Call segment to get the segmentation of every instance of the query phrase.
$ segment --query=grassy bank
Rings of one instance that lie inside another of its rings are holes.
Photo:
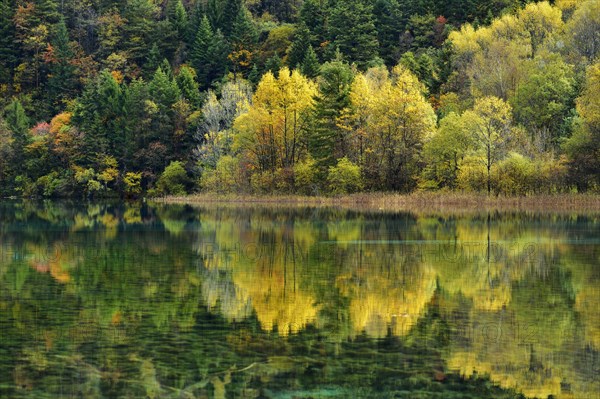
[[[594,212],[600,212],[600,194],[567,194],[524,196],[509,197],[505,196],[488,196],[484,194],[462,193],[418,192],[410,194],[378,193],[364,193],[333,197],[284,195],[239,195],[197,194],[179,197],[173,196],[154,200],[158,202],[197,205],[206,205],[215,204],[233,206],[248,206],[252,207],[265,206],[293,207],[298,206],[321,207],[339,207],[349,209],[381,211],[413,211],[417,212],[440,211],[470,211],[493,210],[509,211],[513,210],[559,212],[589,211]]]

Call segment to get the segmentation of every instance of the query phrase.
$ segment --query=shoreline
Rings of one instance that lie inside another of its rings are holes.
[[[322,196],[276,195],[213,194],[205,193],[195,194],[184,196],[171,196],[148,199],[154,202],[172,204],[185,204],[194,206],[219,205],[234,207],[328,207],[367,211],[408,211],[422,213],[432,211],[444,212],[503,211],[571,212],[600,212],[600,194],[568,194],[517,196],[489,196],[485,194],[441,192],[417,192],[409,194],[381,193],[361,193],[332,197]]]

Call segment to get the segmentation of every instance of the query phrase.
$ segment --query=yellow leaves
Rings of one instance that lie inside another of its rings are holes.
[[[119,84],[121,84],[122,83],[124,78],[122,72],[117,70],[114,70],[110,72],[114,80]]]
[[[476,40],[480,33],[474,29],[472,25],[467,23],[462,26],[459,31],[453,31],[450,33],[448,38],[452,43],[456,52],[461,55],[466,54],[472,54],[481,49]]]
[[[244,68],[250,67],[252,60],[252,52],[245,49],[240,49],[242,50],[235,51],[228,55],[228,59],[234,64]]]
[[[553,7],[547,2],[541,2],[537,3],[529,3],[524,9],[519,12],[519,18],[525,30],[529,33],[532,47],[532,55],[535,55],[537,48],[545,41],[549,39],[558,33],[561,33],[564,28],[564,24],[562,18],[562,12],[559,8]]]
[[[297,71],[291,71],[287,68],[281,68],[277,78],[270,72],[266,73],[259,83],[253,98],[253,104],[249,106],[247,112],[239,116],[234,123],[234,129],[240,134],[234,138],[236,147],[246,149],[257,164],[261,170],[292,166],[300,158],[299,139],[305,131],[305,124],[314,103],[314,97],[317,93],[316,84]]]
[[[370,336],[376,338],[384,338],[390,329],[392,334],[399,336],[406,335],[418,320],[431,300],[436,287],[434,271],[429,266],[417,267],[413,270],[393,270],[394,274],[401,272],[401,276],[389,277],[389,270],[383,268],[377,269],[356,270],[349,278],[338,279],[336,284],[341,291],[350,298],[350,315],[354,333],[359,334],[364,331]],[[408,284],[399,283],[400,279],[406,280]]]
[[[25,37],[24,42],[27,48],[31,49],[35,51],[39,51],[47,45],[46,41],[48,37],[49,33],[48,27],[45,25],[39,25],[29,30],[29,35]]]
[[[129,195],[135,195],[140,194],[142,190],[141,188],[142,172],[127,172],[124,177],[123,181],[125,185],[125,192]]]
[[[559,9],[563,11],[570,11],[574,10],[579,4],[586,0],[555,0],[555,6]]]
[[[72,116],[72,113],[68,112],[63,112],[53,117],[50,123],[50,132],[53,136],[57,136],[64,129],[62,128],[67,128],[70,124]]]
[[[595,348],[600,349],[600,313],[598,310],[600,306],[600,290],[597,286],[586,284],[580,292],[576,295],[575,309],[583,316],[582,319],[584,322],[584,334],[585,340]]]
[[[316,84],[304,76],[297,70],[291,71],[285,67],[280,70],[277,79],[270,71],[264,75],[259,84],[253,99],[253,105],[263,108],[271,112],[279,111],[283,110],[300,111],[312,106],[314,101],[313,98],[316,94]]]
[[[461,73],[466,74],[471,81],[470,94],[476,97],[491,95],[506,99],[512,94],[524,77],[525,72],[521,64],[524,59],[532,58],[545,46],[552,45],[556,37],[564,31],[564,23],[562,19],[562,11],[546,2],[530,3],[516,15],[507,14],[493,21],[490,26],[476,29],[466,23],[459,31],[452,32],[449,36],[457,55],[455,63]]]
[[[600,61],[588,67],[587,74],[586,73],[587,81],[582,94],[577,101],[577,112],[584,118],[586,122],[593,125],[600,126]]]
[[[413,74],[401,66],[396,66],[390,77],[384,67],[370,69],[367,73],[356,76],[352,86],[350,97],[356,113],[357,123],[363,125],[374,143],[380,133],[391,132],[395,140],[402,140],[414,134],[417,141],[432,133],[435,129],[436,117],[431,106],[423,96],[424,87]]]

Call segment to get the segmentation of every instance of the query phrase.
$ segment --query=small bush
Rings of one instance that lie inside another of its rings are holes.
[[[458,187],[467,191],[487,191],[487,170],[481,158],[473,156],[471,157],[466,157],[460,167],[457,178]]]
[[[539,174],[539,179],[535,179],[535,184],[534,184],[536,193],[543,193],[552,194],[560,192],[568,191],[572,182],[568,182],[568,175],[569,171],[568,164],[568,160],[564,157],[557,159],[539,160],[536,162],[535,169]]]
[[[526,195],[532,192],[534,184],[536,178],[535,173],[535,165],[530,159],[512,151],[505,159],[501,161],[493,168],[492,181],[492,185],[496,194],[501,194],[510,196],[519,195]]]
[[[252,192],[256,194],[262,194],[273,193],[276,182],[276,176],[274,172],[268,171],[260,172],[253,173],[250,180]]]
[[[156,184],[156,194],[163,195],[187,195],[186,186],[189,181],[187,174],[181,161],[172,161],[165,169],[159,178]]]
[[[201,177],[200,184],[203,190],[211,192],[222,193],[236,192],[239,187],[239,163],[238,159],[228,155],[222,157],[217,161],[215,169],[209,169],[205,170]]]
[[[142,173],[140,172],[137,173],[133,172],[127,172],[123,179],[124,185],[124,189],[125,193],[129,196],[136,196],[142,193],[142,189],[141,185],[142,177]]]
[[[355,192],[361,190],[363,186],[360,167],[344,157],[344,158],[339,159],[337,165],[330,167],[327,179],[330,192],[334,194],[345,194]]]
[[[301,162],[297,163],[294,167],[294,183],[295,191],[300,194],[310,195],[315,193],[315,186],[316,172],[315,161],[312,157],[308,157],[308,158]]]
[[[59,172],[54,171],[37,179],[36,183],[38,194],[45,197],[57,197],[66,196],[70,194],[69,185],[69,180],[67,177],[59,175]]]
[[[288,194],[293,192],[294,184],[294,169],[287,167],[285,168],[278,168],[275,173],[275,186],[277,193],[283,193]]]

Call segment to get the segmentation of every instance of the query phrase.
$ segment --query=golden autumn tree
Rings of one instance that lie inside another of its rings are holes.
[[[261,172],[274,172],[280,169],[291,169],[306,153],[306,131],[308,119],[312,110],[315,96],[317,92],[316,84],[297,71],[291,71],[287,68],[282,68],[279,72],[277,77],[270,72],[266,73],[261,80],[253,97],[252,105],[247,112],[239,116],[234,123],[234,128],[237,133],[235,139],[235,147],[245,153],[254,168]]]
[[[467,77],[467,83],[460,89],[474,96],[495,96],[507,100],[519,86],[521,82],[527,79],[526,73],[523,69],[522,61],[535,57],[541,48],[558,36],[564,29],[561,10],[545,2],[528,5],[516,15],[507,14],[500,18],[494,20],[491,25],[475,29],[471,24],[466,24],[459,30],[453,32],[448,36],[455,53],[454,64],[456,70],[452,79],[461,80],[463,75]]]
[[[463,116],[466,120],[466,125],[473,138],[477,154],[481,159],[486,170],[486,182],[488,195],[491,191],[491,172],[492,166],[502,159],[503,152],[506,148],[509,137],[510,129],[512,122],[512,111],[510,105],[499,98],[493,97],[487,97],[476,100],[474,109],[466,112]]]
[[[351,99],[354,113],[347,121],[354,131],[356,152],[359,156],[359,162],[367,178],[377,189],[409,189],[414,186],[418,165],[419,153],[424,139],[435,131],[436,117],[432,108],[423,95],[424,87],[414,75],[402,66],[396,66],[390,75],[385,68],[373,68],[363,74],[357,76],[352,86]]]

